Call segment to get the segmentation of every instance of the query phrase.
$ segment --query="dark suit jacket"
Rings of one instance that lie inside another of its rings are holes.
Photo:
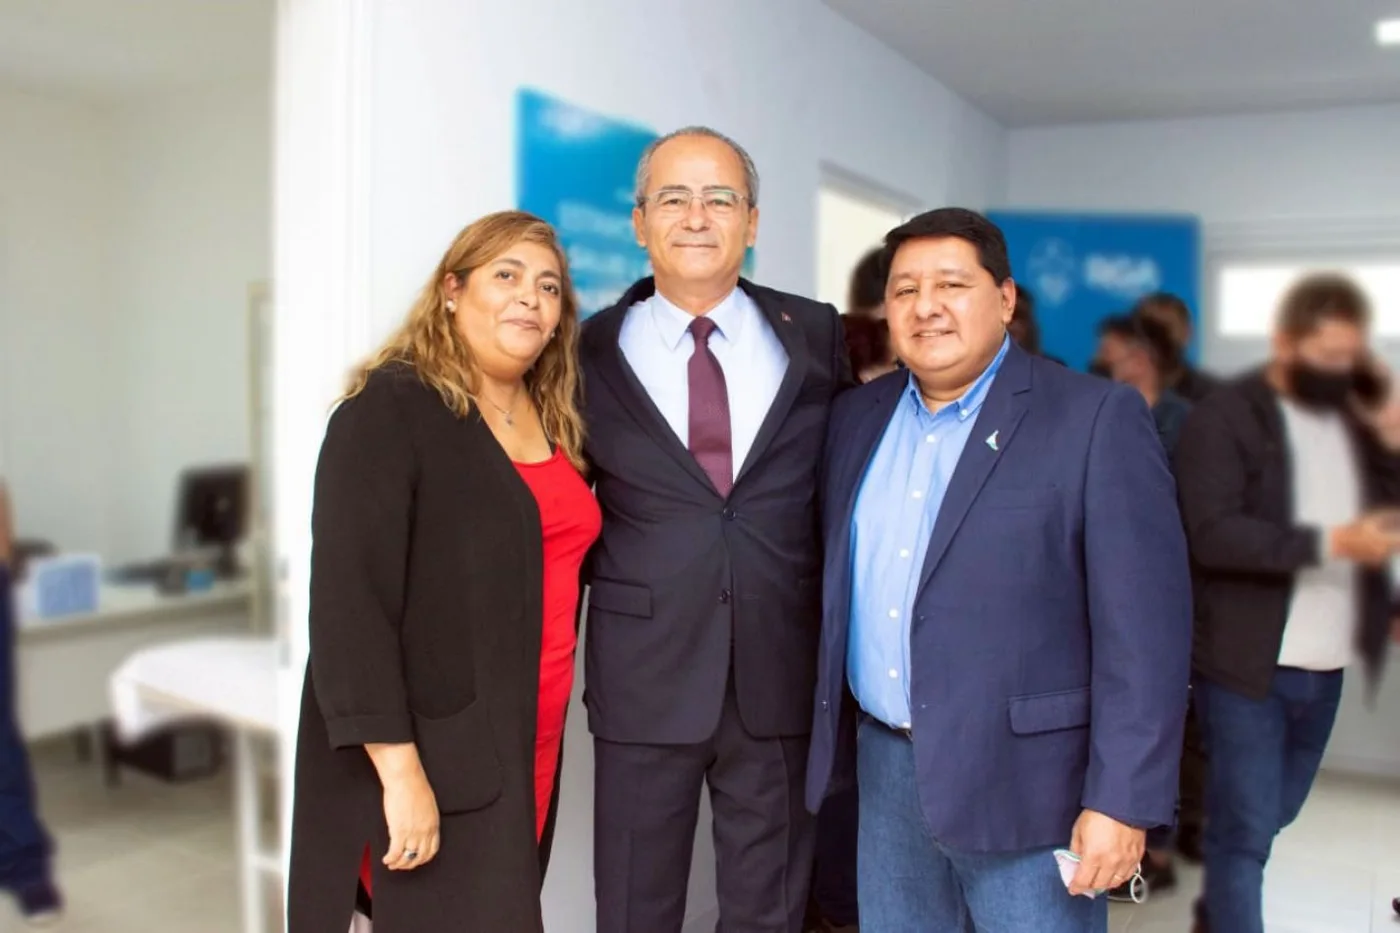
[[[345,933],[364,846],[372,845],[374,923],[389,933],[430,929],[541,931],[539,854],[535,837],[534,756],[542,617],[542,545],[539,514],[533,496],[478,414],[460,419],[406,367],[392,366],[375,373],[362,393],[340,405],[330,418],[316,475],[311,578],[310,660],[305,681],[296,762],[288,933]],[[388,872],[379,863],[388,843],[381,786],[363,744],[416,741],[441,813],[442,846],[435,861],[413,872]]]
[[[581,342],[588,455],[605,521],[592,555],[586,638],[586,699],[592,733],[608,741],[654,744],[696,743],[709,739],[717,728],[732,664],[740,714],[747,730],[758,738],[807,734],[818,632],[820,553],[817,507],[818,470],[831,401],[851,381],[842,332],[835,308],[744,282],[739,284],[761,309],[788,353],[788,370],[727,500],[720,496],[688,449],[681,444],[627,363],[618,340],[627,309],[655,292],[648,278],[634,285],[617,304],[586,321]]]
[[[1183,427],[1175,457],[1180,500],[1192,557],[1196,598],[1195,671],[1201,676],[1254,698],[1266,697],[1274,676],[1297,571],[1321,563],[1324,545],[1321,529],[1295,524],[1291,462],[1278,396],[1258,370],[1218,389],[1194,407]],[[1378,675],[1387,650],[1391,600],[1388,574],[1383,570],[1358,570],[1359,595],[1357,641],[1372,677]],[[1366,507],[1400,506],[1400,456],[1383,449],[1372,433],[1355,420],[1349,422]]]
[[[1187,691],[1191,616],[1186,549],[1168,465],[1145,402],[1135,390],[1067,369],[1012,346],[995,379],[942,501],[915,599],[911,646],[912,731],[923,814],[934,837],[960,850],[1002,852],[1069,844],[1074,821],[1085,807],[1143,828],[1173,822]],[[908,388],[907,374],[897,372],[841,397],[833,413],[826,451],[824,621],[807,802],[816,811],[837,765],[848,766],[850,750],[837,716],[846,690],[846,659],[852,579],[851,521],[862,479],[892,413]],[[985,442],[995,430],[998,450]]]

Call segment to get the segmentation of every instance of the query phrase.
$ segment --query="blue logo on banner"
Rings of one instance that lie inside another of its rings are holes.
[[[1006,235],[1014,279],[1034,294],[1045,354],[1060,358],[1073,368],[1085,369],[1093,357],[1097,342],[1096,326],[1103,318],[1126,311],[1140,296],[1164,290],[1179,295],[1196,314],[1199,306],[1199,226],[1195,217],[1075,214],[1003,211],[988,214]]]

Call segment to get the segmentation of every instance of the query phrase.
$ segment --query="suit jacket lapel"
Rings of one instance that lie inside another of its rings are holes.
[[[772,300],[765,300],[754,294],[752,283],[740,279],[740,286],[759,308],[782,344],[788,357],[788,364],[782,382],[743,463],[736,471],[735,486],[760,458],[779,432],[800,391],[807,370],[808,358],[807,344],[801,326],[778,308]],[[737,401],[731,397],[731,407]]]
[[[851,541],[855,510],[864,478],[888,426],[908,387],[907,374],[901,369],[898,378],[892,376],[882,377],[885,385],[856,420],[855,429],[851,437],[841,442],[847,452],[835,468],[840,470],[839,498],[828,504],[840,518],[828,527],[826,541],[826,602],[836,608],[837,627],[828,627],[832,650],[837,650],[837,642],[844,644],[849,619],[851,588]]]
[[[633,286],[613,308],[600,314],[594,325],[599,331],[597,336],[600,349],[596,371],[623,406],[660,447],[707,489],[716,494],[712,483],[689,449],[685,447],[655,404],[625,357],[619,342],[621,326],[628,309],[654,292],[654,282],[650,279],[644,279]]]
[[[974,424],[953,474],[937,516],[920,578],[918,593],[925,589],[972,504],[1001,457],[1005,454],[1024,415],[1029,401],[1031,362],[1027,354],[1013,344],[1003,361]],[[995,450],[988,440],[996,432]]]

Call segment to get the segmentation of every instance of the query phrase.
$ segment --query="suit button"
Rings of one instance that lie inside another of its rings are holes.
[[[723,604],[728,604],[732,598],[732,592],[728,589],[721,590],[720,601]]]
[[[736,513],[734,509],[730,508],[725,508],[722,514],[724,519],[728,521],[733,521],[736,517]]]
[[[829,704],[828,701],[823,700],[820,705],[822,710],[826,712],[829,708]]]

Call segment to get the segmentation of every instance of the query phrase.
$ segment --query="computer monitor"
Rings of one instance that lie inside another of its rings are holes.
[[[250,471],[247,465],[234,464],[187,469],[181,476],[176,516],[175,549],[177,553],[191,549],[216,547],[220,549],[218,572],[224,576],[232,576],[238,572],[235,548],[245,535],[248,518]]]

